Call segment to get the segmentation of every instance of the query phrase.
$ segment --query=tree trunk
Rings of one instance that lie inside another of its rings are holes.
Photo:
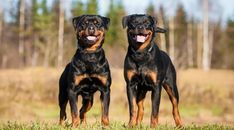
[[[5,53],[2,57],[1,69],[2,68],[6,68],[7,66],[8,57]]]
[[[172,61],[173,63],[174,61],[175,55],[175,51],[174,36],[174,28],[175,30],[174,25],[174,18],[172,15],[169,19],[169,54]]]
[[[59,22],[58,37],[58,62],[57,67],[61,67],[63,63],[63,43],[64,27],[64,13],[63,4],[63,0],[60,0],[59,16]]]
[[[189,67],[193,67],[194,66],[193,59],[193,50],[192,35],[192,31],[193,29],[192,24],[193,23],[189,22],[188,22],[187,26],[188,24],[187,30],[188,28],[187,34],[188,32],[187,41],[187,45],[188,57],[187,55],[188,59],[188,65]]]
[[[38,66],[37,65],[38,57],[39,55],[37,49],[34,47],[32,58],[31,66],[34,67]]]
[[[197,25],[197,68],[202,68],[202,42],[203,38],[202,25],[203,24],[199,23]]]
[[[204,13],[202,14],[204,14],[203,19],[203,36],[204,34],[203,41],[203,70],[207,71],[210,70],[209,59],[209,34],[208,29],[209,31],[208,21],[209,23],[208,19],[209,21],[208,16],[208,0],[203,0],[203,9]]]
[[[0,9],[0,47],[2,44],[2,31],[3,25],[2,27],[3,23],[3,14],[1,6]]]
[[[1,68],[6,68],[7,66],[8,56],[6,52],[5,54],[5,50],[7,49],[7,44],[3,44],[3,32],[2,34],[3,30],[3,11],[1,7],[0,9],[0,43],[1,51],[3,51],[2,55]]]
[[[20,0],[20,7],[19,11],[20,9],[19,13],[20,11],[19,16],[20,14],[19,19],[19,47],[18,49],[20,58],[22,61],[21,60],[21,64],[22,62],[21,67],[24,66],[25,62],[24,51],[24,32],[25,16],[25,0]]]
[[[213,25],[210,29],[209,34],[209,65],[211,68],[211,63],[213,50],[213,46],[214,34],[214,27]]]
[[[161,50],[165,51],[166,52],[167,52],[166,47],[166,41],[165,34],[163,33],[160,34],[159,32],[160,38],[160,44]],[[161,10],[159,14],[158,12],[158,21],[159,25],[157,26],[164,28],[163,16]]]
[[[32,52],[32,56],[31,65],[32,67],[36,67],[37,66],[38,56],[39,54],[36,46],[37,38],[35,37],[37,37],[34,31],[33,33],[33,45],[32,50],[33,48]]]
[[[51,43],[49,39],[49,37],[46,41],[46,45],[44,46],[46,46],[44,54],[44,60],[43,65],[44,67],[48,67],[49,66],[49,62],[50,50],[51,50],[50,47],[49,43]]]

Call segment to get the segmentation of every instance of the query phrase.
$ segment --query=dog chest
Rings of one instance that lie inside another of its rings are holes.
[[[87,84],[85,85],[90,85],[94,84],[99,85],[103,85],[105,86],[107,82],[108,78],[108,77],[107,75],[93,74],[82,74],[74,76],[74,82],[76,86],[82,85]]]
[[[154,85],[153,86],[157,84],[157,71],[153,70],[150,70],[146,68],[143,68],[137,71],[133,70],[128,70],[127,73],[127,78],[129,82],[130,80],[130,82],[139,84],[144,85],[150,86]]]

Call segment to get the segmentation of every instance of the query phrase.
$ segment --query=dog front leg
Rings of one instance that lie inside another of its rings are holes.
[[[136,117],[137,119],[136,110],[136,90],[135,85],[130,85],[130,82],[127,86],[127,94],[129,105],[130,118],[128,126],[131,127],[135,126],[136,124]]]
[[[138,108],[137,115],[137,125],[141,124],[143,118],[144,112],[144,106],[143,105],[144,101],[147,91],[143,90],[138,90],[137,94],[137,98],[136,99],[138,100],[136,100]]]
[[[151,128],[155,128],[158,123],[158,115],[160,102],[161,94],[161,86],[157,85],[156,85],[152,91],[151,99],[152,103],[152,109],[151,118],[151,122],[150,124]]]
[[[101,95],[100,97],[101,101],[102,115],[101,119],[102,123],[104,126],[108,126],[109,124],[109,111],[110,97],[110,88],[108,87],[106,88],[101,91]]]
[[[68,96],[71,110],[72,122],[72,127],[77,127],[79,123],[79,120],[77,108],[77,94],[71,89],[69,89],[68,92]]]
[[[85,127],[87,123],[86,118],[86,113],[90,110],[93,105],[93,95],[92,95],[88,98],[84,96],[82,96],[83,100],[82,102],[82,106],[80,110],[80,115],[81,125],[82,123]]]

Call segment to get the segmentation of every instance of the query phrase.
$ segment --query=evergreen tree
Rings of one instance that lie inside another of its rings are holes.
[[[221,24],[221,18],[218,23],[214,27],[213,37],[213,41],[216,41],[214,42],[213,43],[213,54],[211,58],[211,68],[222,68],[224,63],[224,54],[225,50],[224,52],[223,50],[225,46],[226,45],[222,43],[226,43],[225,38],[225,30],[222,29]]]
[[[156,16],[154,7],[152,3],[153,2],[150,2],[146,10],[147,14],[154,16]]]
[[[85,13],[84,4],[84,2],[83,4],[81,0],[74,0],[76,1],[73,0],[72,3],[72,13],[73,17],[79,16]]]
[[[157,21],[157,26],[159,26],[163,28],[164,28],[164,23],[163,14],[162,10],[163,12],[163,8],[161,7],[160,6],[160,10],[161,11],[157,12],[156,11],[153,4],[152,5],[152,1],[151,1],[146,10],[147,14],[153,16]],[[165,35],[167,34],[158,33],[155,38],[155,41],[160,48],[161,49],[164,51],[166,51],[166,40]]]
[[[32,7],[33,15],[33,23],[34,41],[34,55],[39,55],[44,66],[49,66],[50,60],[50,53],[53,52],[51,49],[54,45],[54,44],[49,42],[53,41],[57,41],[54,39],[57,37],[55,37],[57,33],[52,32],[50,31],[55,30],[55,22],[51,22],[53,19],[53,13],[51,13],[46,5],[47,1],[48,0],[42,0],[41,3],[37,3],[37,1],[35,0],[33,0],[33,9]],[[34,57],[33,63],[31,63],[34,65],[32,66],[37,65],[37,60],[40,60]],[[41,53],[42,57],[40,55]]]
[[[109,11],[107,14],[107,18],[108,16],[111,20],[110,26],[106,37],[106,42],[111,45],[115,45],[114,44],[122,46],[127,46],[126,43],[126,37],[125,32],[122,28],[122,17],[126,14],[123,6],[122,1],[118,1],[117,4],[113,1],[115,0],[111,0],[110,2]]]
[[[186,50],[187,46],[186,42],[187,38],[187,28],[186,13],[183,6],[181,5],[179,5],[177,11],[176,10],[175,23],[175,56],[176,62],[175,62],[178,67],[181,68],[187,67],[187,62],[184,62],[184,59],[187,59],[187,52]]]
[[[97,0],[88,0],[87,4],[86,13],[89,14],[97,14],[98,12],[98,5]]]
[[[229,68],[234,69],[234,60],[230,60],[230,59],[234,59],[234,36],[233,38],[234,30],[234,20],[230,20],[229,18],[228,23],[225,31],[224,38],[225,42],[222,42],[223,47],[222,48],[222,53],[224,54],[223,58],[224,62],[225,63],[221,62],[223,65],[222,67],[225,68]]]

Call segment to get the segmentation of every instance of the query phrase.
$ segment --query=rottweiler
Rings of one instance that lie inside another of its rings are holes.
[[[102,112],[101,119],[103,125],[106,126],[109,124],[109,119],[108,115],[109,111],[110,95],[111,75],[108,62],[105,56],[102,46],[104,42],[105,33],[108,28],[110,22],[109,18],[97,15],[81,15],[81,16],[73,18],[72,22],[75,29],[77,40],[77,50],[70,63],[67,64],[60,78],[59,83],[59,97],[58,95],[60,110],[60,124],[62,125],[66,117],[66,107],[68,100],[70,105],[71,110],[72,122],[72,126],[75,127],[80,124],[86,124],[86,114],[91,108],[93,104],[93,98],[94,94],[98,89],[100,92],[101,108]],[[78,114],[77,105],[78,95],[81,95],[82,99],[82,106],[79,112],[79,117]]]
[[[165,33],[166,30],[156,26],[157,20],[153,17],[149,15],[143,14],[132,14],[134,15],[129,15],[122,18],[122,22],[123,28],[127,28],[128,48],[124,63],[124,76],[126,83],[126,87],[129,106],[130,119],[128,124],[130,128],[131,127],[141,123],[143,118],[144,108],[143,104],[147,91],[151,91],[152,110],[151,117],[150,126],[155,128],[158,123],[158,116],[161,94],[161,90],[163,86],[169,96],[171,102],[173,107],[172,114],[173,112],[174,119],[177,126],[182,126],[182,124],[178,108],[179,98],[176,81],[176,71],[169,57],[165,52],[161,51],[154,41],[154,39],[157,33]]]

